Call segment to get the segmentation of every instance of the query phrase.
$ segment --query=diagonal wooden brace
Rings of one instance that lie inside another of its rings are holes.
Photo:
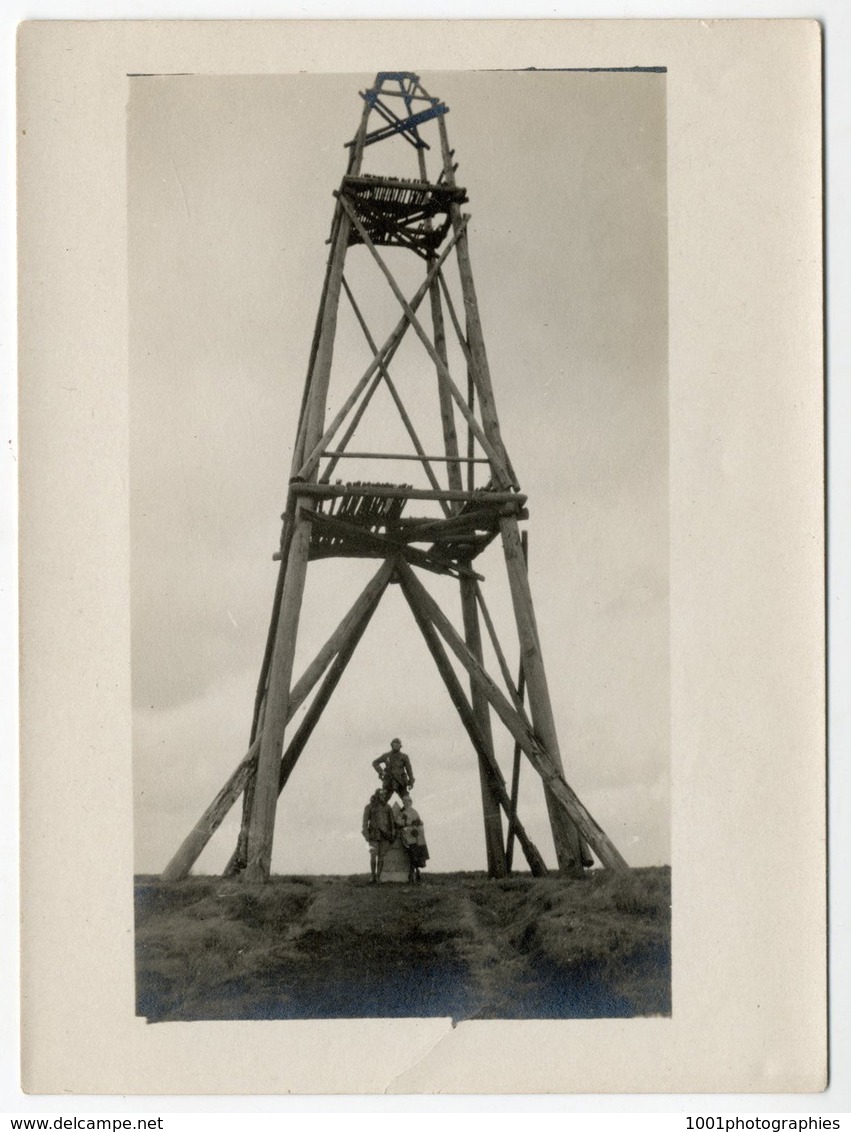
[[[348,200],[341,195],[340,200],[352,223],[358,231],[365,245],[373,256],[387,279],[408,320],[434,363],[440,380],[448,390],[489,459],[494,477],[501,487],[518,486],[508,471],[455,384],[447,367],[417,318],[415,312],[405,299],[394,278],[376,249],[368,233]],[[428,274],[429,281],[436,273],[435,269],[442,261],[442,256]]]
[[[470,651],[463,640],[407,563],[397,560],[396,567],[397,575],[416,597],[440,634],[474,681],[479,685],[492,706],[559,803],[591,846],[603,865],[618,872],[625,872],[630,867],[555,766],[549,754],[536,737],[523,717],[512,705]]]
[[[452,248],[466,228],[466,219],[429,270],[430,271],[409,304],[402,300],[406,308],[406,312],[374,358],[356,386],[312,450],[294,478],[305,479],[310,476],[322,454],[369,382],[390,351],[395,349],[409,326],[415,318],[414,312],[420,304],[428,291],[429,285]],[[348,209],[348,203],[341,194],[338,199]]]
[[[255,770],[260,743],[259,734],[241,761],[207,808],[162,873],[163,880],[178,880],[186,877],[203,850],[245,788]],[[310,693],[330,663],[345,647],[350,638],[373,612],[393,573],[393,562],[384,562],[370,581],[291,691],[287,717],[288,723]]]
[[[334,658],[316,694],[310,704],[296,732],[283,754],[278,774],[278,795],[280,796],[298,760],[353,653],[367,627],[392,574],[392,569],[380,571],[384,582],[382,589],[373,593],[371,603],[362,609],[358,620],[350,625],[348,634]],[[225,870],[225,875],[233,875],[244,869],[247,840],[241,837]]]
[[[451,699],[456,708],[479,758],[486,765],[491,783],[503,810],[511,821],[511,803],[499,765],[492,753],[482,739],[473,709],[455,672],[451,665],[428,612],[415,589],[410,586],[408,576],[400,574],[400,586],[446,686]],[[513,828],[534,876],[546,876],[548,871],[542,857],[515,813],[513,821]]]

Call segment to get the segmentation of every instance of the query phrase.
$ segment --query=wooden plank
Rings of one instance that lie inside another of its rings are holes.
[[[498,522],[502,507],[511,507],[511,504],[501,504],[489,508],[484,507],[462,512],[450,519],[436,520],[431,519],[419,521],[416,527],[417,534],[424,538],[440,534],[449,534],[457,532],[465,533],[469,531],[498,529]]]
[[[628,870],[628,865],[564,778],[542,741],[530,729],[526,721],[514,708],[470,651],[441,609],[418,579],[409,565],[400,560],[397,564],[397,574],[419,601],[437,630],[464,667],[482,688],[494,710],[517,741],[561,807],[593,848],[603,865],[619,872]]]
[[[434,626],[417,593],[409,586],[407,577],[403,575],[400,579],[402,591],[423,634],[425,640],[473,746],[481,762],[488,766],[491,776],[494,790],[504,811],[509,812],[510,803],[498,763],[483,742],[479,733],[475,716],[458,678],[444,650]],[[542,857],[519,821],[516,824],[517,837],[534,876],[546,876],[548,871]]]
[[[464,576],[479,578],[472,570],[444,556],[429,554],[409,545],[403,541],[379,534],[366,528],[316,512],[309,512],[310,519],[319,528],[366,545],[391,558],[399,554],[429,570],[450,574],[455,577]],[[346,555],[350,553],[350,549],[346,547],[335,552]]]
[[[162,872],[161,879],[165,881],[175,881],[184,879],[236,800],[242,792],[258,756],[260,741],[259,736],[252,744],[247,753],[204,812]]]
[[[513,754],[509,818],[506,845],[506,860],[509,874],[512,870],[513,858],[513,846],[515,834],[515,825],[519,800],[519,786],[522,749],[515,739]],[[525,690],[525,678],[521,664],[518,679],[518,692],[522,706]]]
[[[476,401],[474,380],[472,370],[473,361],[468,342],[459,322],[447,283],[444,275],[441,270],[438,279],[457,338],[467,363],[467,404],[470,412],[474,413]],[[467,440],[467,457],[472,456],[474,449],[474,435],[468,425]],[[468,466],[467,486],[469,490],[473,489],[475,482],[474,470],[473,466]]]
[[[327,262],[311,346],[306,376],[300,408],[291,466],[291,475],[295,474],[303,462],[304,437],[312,377],[318,350],[334,257],[329,256]],[[329,239],[329,243],[334,247],[342,216],[342,208],[337,201],[334,211]]]
[[[303,503],[297,501],[295,509],[292,538],[288,551],[281,603],[269,673],[268,702],[258,756],[253,803],[248,825],[247,865],[242,877],[249,883],[264,882],[269,876],[277,797],[277,774],[286,722],[298,623],[303,595],[309,549],[310,527],[298,514]],[[327,276],[327,288],[321,310],[321,328],[318,336],[302,423],[296,449],[310,450],[316,446],[323,433],[343,272],[351,228],[348,216],[343,209],[336,227]],[[370,107],[365,105],[349,159],[348,174],[357,175],[360,171]]]

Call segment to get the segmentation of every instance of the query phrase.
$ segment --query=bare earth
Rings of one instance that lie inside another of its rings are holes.
[[[248,887],[236,881],[204,876],[167,884],[151,876],[136,879],[137,1013],[155,1021],[451,1016],[453,1020],[492,1019],[623,1017],[670,1014],[670,868],[636,869],[622,879],[596,870],[580,881],[522,875],[499,881],[477,874],[425,874],[422,885],[368,885],[366,877],[275,877],[266,886]]]

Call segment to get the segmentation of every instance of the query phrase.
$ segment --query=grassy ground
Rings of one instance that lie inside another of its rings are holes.
[[[365,877],[275,877],[265,886],[248,888],[235,881],[201,877],[170,884],[146,876],[136,881],[137,1012],[150,1020],[275,1019],[442,1016],[487,1019],[622,1017],[670,1013],[670,869],[638,869],[621,878],[595,870],[582,881],[522,876],[496,882],[478,874],[430,874],[421,885],[369,885]]]

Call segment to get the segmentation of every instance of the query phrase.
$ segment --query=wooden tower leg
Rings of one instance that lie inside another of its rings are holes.
[[[535,731],[556,769],[563,775],[563,767],[537,630],[526,568],[516,519],[512,515],[500,518],[502,539],[517,627],[529,704]],[[551,790],[545,783],[545,795],[558,862],[562,872],[569,876],[583,876],[583,846],[579,831],[553,795]]]
[[[479,764],[488,870],[489,876],[504,877],[507,871],[500,805],[494,790],[492,777],[488,770],[488,763],[495,760],[489,704],[479,686],[471,679],[470,683],[472,706],[479,735],[488,752],[488,761],[480,757]],[[480,665],[483,659],[475,580],[462,578],[460,582],[462,607],[466,644]]]
[[[247,861],[242,877],[248,883],[265,882],[269,877],[278,791],[277,786],[292,675],[298,625],[306,575],[311,529],[310,522],[297,513],[294,532],[287,564],[280,612],[270,673],[266,708],[259,752],[252,809],[248,828]]]
[[[300,501],[295,504],[292,522],[292,534],[287,553],[281,603],[269,676],[266,707],[248,831],[247,862],[241,878],[247,883],[263,883],[269,878],[278,790],[278,780],[299,619],[305,583],[312,526],[302,513],[306,505]],[[308,452],[317,444],[323,433],[343,272],[350,230],[350,219],[341,211],[331,259],[321,325],[305,408],[300,448]]]

